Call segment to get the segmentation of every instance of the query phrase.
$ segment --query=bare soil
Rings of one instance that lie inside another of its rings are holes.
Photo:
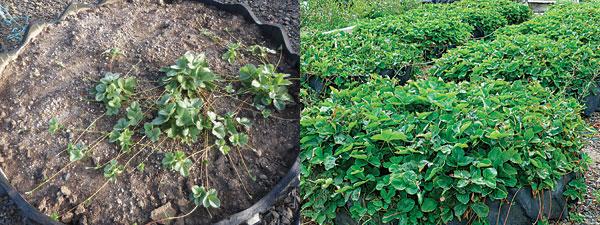
[[[67,143],[77,137],[83,129],[105,112],[103,106],[91,100],[88,92],[104,72],[111,71],[137,77],[141,91],[156,88],[156,81],[161,75],[159,68],[170,65],[186,51],[205,52],[212,70],[226,79],[235,79],[242,63],[261,64],[257,58],[244,57],[239,65],[230,65],[221,59],[228,43],[238,41],[246,45],[259,44],[273,48],[254,26],[235,16],[209,8],[197,3],[187,2],[164,6],[139,0],[128,3],[121,3],[81,13],[45,30],[0,77],[0,110],[0,143],[6,149],[1,152],[4,163],[0,163],[16,188],[23,193],[31,190],[45,179],[56,173],[69,162],[65,154],[55,156],[65,149]],[[190,216],[175,222],[179,224],[209,224],[248,207],[269,191],[287,171],[298,153],[298,130],[299,106],[295,105],[266,119],[241,100],[251,99],[248,95],[232,99],[213,92],[214,105],[218,112],[233,111],[241,107],[240,115],[254,120],[250,143],[254,150],[242,148],[226,157],[216,150],[210,151],[207,178],[200,175],[201,162],[197,159],[188,179],[165,170],[160,165],[164,152],[180,149],[190,153],[201,148],[205,143],[201,142],[189,147],[170,142],[158,147],[160,151],[144,148],[115,183],[111,183],[101,188],[105,182],[102,171],[87,168],[103,164],[119,154],[118,146],[105,141],[94,149],[91,158],[68,167],[47,185],[27,197],[31,203],[46,214],[59,213],[63,222],[78,224],[127,224],[148,222],[152,211],[162,206],[171,204],[179,216],[188,212],[195,206],[188,199],[191,186],[209,181],[210,186],[217,189],[222,202],[221,209],[197,210]],[[57,136],[49,136],[46,123],[55,116],[71,130]],[[101,53],[114,46],[125,51],[126,56],[111,63]],[[117,118],[102,117],[93,130],[109,131]],[[85,134],[82,139],[90,145],[100,134]],[[147,166],[143,173],[132,168],[143,160]],[[280,70],[289,68],[289,62],[284,58],[279,65]],[[89,204],[81,204],[83,200],[93,195],[99,191]],[[279,55],[273,55],[269,61],[275,64],[280,61]],[[122,164],[134,155],[130,154],[120,158]],[[243,162],[247,165],[250,174],[244,171]],[[297,85],[290,92],[297,93]],[[297,76],[297,71],[286,71]]]
[[[36,22],[43,22],[56,20],[68,6],[71,3],[96,3],[98,0],[2,0],[0,4],[12,18],[10,21],[0,19],[0,52],[15,48],[21,44],[20,36],[22,36],[28,24]]]

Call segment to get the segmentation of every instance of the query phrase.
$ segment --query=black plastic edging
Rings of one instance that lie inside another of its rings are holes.
[[[24,218],[22,222],[29,224],[31,222],[26,220],[31,220],[32,222],[44,225],[63,225],[60,222],[54,221],[31,205],[30,205],[10,183],[7,179],[3,171],[0,168],[0,188],[4,189],[7,194],[20,211],[20,213]]]
[[[243,3],[224,3],[220,1],[216,0],[195,0],[208,5],[213,6],[220,10],[222,10],[233,14],[237,14],[243,16],[247,20],[257,25],[259,29],[273,41],[277,44],[282,45],[284,51],[287,57],[293,60],[295,66],[299,68],[299,63],[300,57],[298,53],[293,49],[290,41],[289,34],[285,30],[282,25],[278,24],[270,23],[261,21],[253,12],[249,6]]]
[[[244,223],[255,215],[263,212],[270,208],[276,201],[279,197],[285,194],[287,187],[295,185],[291,183],[298,184],[297,180],[299,179],[299,158],[297,158],[293,165],[287,174],[270,192],[251,207],[238,213],[234,214],[223,220],[214,224],[215,225],[235,225]],[[299,223],[299,217],[294,219]]]
[[[213,0],[195,0],[206,5],[212,6],[220,10],[243,16],[246,20],[257,25],[262,34],[266,36],[274,43],[281,46],[286,58],[290,59],[293,68],[288,68],[299,72],[300,56],[292,47],[288,34],[285,30],[282,25],[262,22],[252,11],[246,4],[231,4]],[[280,196],[284,195],[287,191],[289,187],[297,187],[299,182],[299,156],[296,160],[284,178],[278,182],[276,186],[269,193],[248,209],[232,215],[216,224],[217,225],[231,225],[242,224],[256,214],[264,212],[272,206]],[[62,223],[53,220],[48,216],[42,213],[26,201],[14,187],[10,183],[0,167],[0,188],[4,189],[9,197],[19,209],[24,220],[43,225],[62,225]],[[105,0],[95,5],[83,4],[70,4],[57,21],[62,20],[71,12],[87,8],[92,8],[120,1],[118,0]],[[25,41],[12,55],[14,58],[27,43],[31,37],[31,30],[41,30],[41,28],[37,29],[32,29],[32,27],[41,26],[45,24],[33,24],[28,27]],[[295,212],[294,224],[300,225],[300,219],[299,212]]]

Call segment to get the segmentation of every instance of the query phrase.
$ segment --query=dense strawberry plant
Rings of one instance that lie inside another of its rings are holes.
[[[552,40],[542,35],[515,35],[508,37],[499,37],[491,42],[474,42],[450,51],[437,61],[432,69],[432,74],[448,80],[475,80],[483,77],[510,80],[537,80],[544,86],[549,87],[556,92],[561,92],[582,99],[588,95],[591,88],[596,88],[600,72],[600,45],[587,45],[573,39]]]
[[[404,86],[398,86],[395,80],[377,78],[351,89],[333,91],[330,97],[318,104],[304,108],[301,123],[301,171],[302,211],[306,217],[320,224],[331,224],[338,213],[347,210],[352,218],[360,224],[396,223],[401,224],[445,224],[453,220],[467,220],[475,224],[486,224],[489,209],[486,202],[507,199],[507,188],[531,186],[535,194],[546,189],[553,189],[560,177],[572,172],[581,172],[586,168],[587,156],[580,151],[584,144],[583,137],[592,132],[580,116],[581,107],[575,99],[556,96],[538,83],[514,82],[487,79],[480,82],[446,83],[434,77],[426,80],[412,81]]]
[[[421,73],[419,68],[432,59],[438,58],[448,49],[465,44],[472,37],[478,37],[489,36],[499,28],[509,24],[522,22],[530,18],[531,13],[527,6],[505,0],[498,3],[490,1],[466,1],[460,4],[429,4],[409,11],[404,14],[358,21],[351,32],[340,31],[328,33],[314,33],[306,32],[302,34],[302,58],[301,73],[310,76],[316,76],[328,84],[334,84],[339,87],[359,78],[369,77],[372,73],[408,77]]]
[[[516,3],[515,1],[505,0],[463,0],[455,3],[454,5],[459,8],[477,9],[481,11],[492,11],[500,13],[506,20],[509,25],[515,24],[519,24],[529,20],[533,14],[527,5]]]
[[[410,65],[416,62],[422,62],[421,57],[422,53],[415,44],[406,44],[395,36],[391,36],[383,37],[368,33],[364,34],[356,33],[337,32],[332,34],[302,34],[302,43],[303,47],[301,56],[302,60],[301,71],[303,75],[320,77],[331,83],[341,86],[356,77],[367,77],[371,74],[376,73],[381,73],[386,70],[402,71],[410,67]]]
[[[565,3],[557,4],[554,6],[542,16],[536,17],[528,21],[518,25],[505,27],[498,30],[497,36],[512,36],[518,34],[540,34],[554,40],[559,40],[565,38],[578,40],[585,44],[600,43],[600,17],[600,3],[596,2],[588,2],[586,3],[577,4]]]

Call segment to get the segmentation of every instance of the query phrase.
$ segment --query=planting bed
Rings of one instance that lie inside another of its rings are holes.
[[[175,60],[187,51],[205,52],[210,69],[227,81],[237,79],[239,69],[244,63],[262,64],[257,57],[243,56],[233,66],[221,58],[229,43],[240,42],[247,46],[258,44],[274,49],[255,27],[239,17],[210,8],[198,3],[186,2],[163,6],[143,1],[135,1],[131,3],[120,3],[80,13],[46,29],[2,72],[1,99],[5,106],[2,110],[3,128],[0,138],[5,149],[2,153],[4,160],[3,167],[12,184],[23,193],[32,190],[48,178],[54,178],[26,197],[33,205],[48,215],[55,213],[65,222],[99,224],[148,222],[153,211],[173,212],[178,215],[187,213],[195,207],[188,197],[192,185],[207,183],[218,191],[222,203],[219,209],[199,210],[181,220],[191,224],[205,224],[214,222],[250,206],[270,190],[287,171],[297,155],[298,119],[299,106],[293,103],[283,110],[266,119],[250,105],[241,101],[251,102],[251,96],[240,96],[236,99],[215,91],[209,94],[217,113],[240,110],[238,116],[248,117],[254,122],[249,134],[249,146],[224,156],[216,148],[208,152],[206,167],[197,156],[188,178],[164,169],[161,164],[165,152],[180,150],[191,153],[208,144],[203,139],[190,147],[170,140],[153,148],[140,148],[120,158],[121,165],[131,157],[129,168],[113,182],[106,183],[101,171],[88,168],[103,164],[119,154],[118,146],[107,141],[100,142],[89,158],[66,167],[70,158],[63,151],[69,141],[74,141],[90,123],[99,118],[91,131],[109,131],[119,117],[100,117],[105,110],[101,103],[95,102],[88,92],[106,72],[116,72],[138,78],[138,90],[146,90],[141,97],[151,100],[162,92],[156,81],[165,74],[157,71],[162,67],[174,64]],[[275,64],[285,72],[295,75],[294,63],[279,52],[268,56],[268,62]],[[47,121],[55,117],[68,128],[55,136],[49,135]],[[90,146],[102,135],[92,132],[82,135],[81,139]],[[114,58],[107,57],[103,52],[113,47],[124,51],[124,55]],[[136,170],[135,166],[146,159],[144,172]],[[298,87],[293,85],[289,93],[295,93]],[[90,196],[94,197],[86,204],[80,204]],[[227,82],[219,82],[218,86],[224,88]],[[150,112],[145,116],[152,118],[156,113]],[[200,174],[200,167],[207,176]],[[240,86],[234,82],[236,90]]]
[[[558,4],[546,14],[529,20],[531,13],[524,5],[485,1],[465,1],[441,6],[433,5],[417,8],[399,16],[362,21],[352,28],[328,33],[303,34],[302,72],[305,83],[303,117],[301,123],[301,182],[302,211],[305,219],[320,224],[550,224],[566,217],[575,224],[597,224],[597,204],[594,195],[600,196],[597,186],[597,134],[582,117],[596,111],[598,99],[587,91],[596,89],[600,70],[597,34],[599,5],[595,3],[577,4]],[[492,10],[496,3],[525,11],[501,7]]]

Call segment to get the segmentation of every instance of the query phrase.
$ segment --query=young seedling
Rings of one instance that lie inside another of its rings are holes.
[[[253,45],[247,48],[248,53],[249,52],[253,55],[262,59],[263,60],[267,61],[268,54],[275,54],[276,52],[276,51],[266,47],[259,45]]]
[[[67,151],[69,155],[69,158],[71,162],[77,161],[82,159],[86,152],[88,148],[82,143],[75,144],[69,143],[68,142]]]
[[[248,64],[240,69],[240,74],[239,76],[245,89],[247,89],[250,93],[254,95],[254,106],[259,110],[264,111],[268,110],[267,107],[272,104],[277,110],[281,110],[285,109],[287,103],[292,102],[292,97],[289,95],[287,87],[293,83],[288,80],[289,74],[277,73],[274,66],[270,64],[264,65],[258,68],[252,64]]]
[[[136,167],[138,171],[143,172],[144,172],[145,168],[145,164],[142,162],[143,163],[139,163]]]
[[[50,134],[54,135],[55,134],[64,127],[63,125],[59,123],[57,118],[52,118],[49,122],[49,126],[48,130]]]
[[[231,64],[235,64],[236,59],[239,57],[239,50],[242,45],[241,43],[229,43],[227,47],[227,51],[223,54],[222,59],[225,60]]]
[[[217,77],[211,70],[209,67],[204,54],[195,54],[191,52],[187,52],[186,54],[177,60],[176,65],[162,68],[159,70],[166,73],[166,76],[162,80],[167,90],[170,94],[177,95],[178,92],[186,96],[192,98],[197,95],[197,92],[199,88],[210,90],[215,87],[214,83]]]
[[[116,181],[117,176],[124,172],[124,167],[123,165],[119,165],[117,161],[113,159],[104,167],[104,177],[108,179],[110,181]]]
[[[218,43],[222,41],[221,37],[218,36],[218,35],[211,31],[207,29],[200,29],[200,33],[205,36],[211,39],[212,42]]]
[[[249,139],[247,134],[241,133],[238,129],[238,125],[241,125],[245,127],[249,126],[247,118],[234,118],[232,114],[227,114],[224,116],[220,116],[213,112],[207,112],[208,118],[212,125],[212,134],[217,138],[215,144],[224,155],[228,154],[231,149],[230,145],[237,146],[242,146],[247,144]],[[229,143],[226,141],[229,140]]]
[[[127,100],[134,92],[136,84],[136,79],[131,77],[127,78],[121,78],[120,74],[107,72],[100,82],[91,92],[95,95],[95,100],[100,102],[104,102],[107,110],[106,115],[116,115],[119,111],[122,105],[122,102]]]
[[[193,185],[192,190],[192,194],[191,198],[195,205],[200,206],[202,206],[206,208],[219,208],[221,204],[220,200],[217,195],[217,191],[214,189],[208,189],[202,186]]]
[[[163,165],[166,169],[178,172],[183,176],[186,177],[189,175],[189,170],[193,163],[192,162],[188,157],[186,157],[185,153],[181,151],[177,151],[173,153],[171,152],[166,153],[164,158],[163,159],[162,163]]]

